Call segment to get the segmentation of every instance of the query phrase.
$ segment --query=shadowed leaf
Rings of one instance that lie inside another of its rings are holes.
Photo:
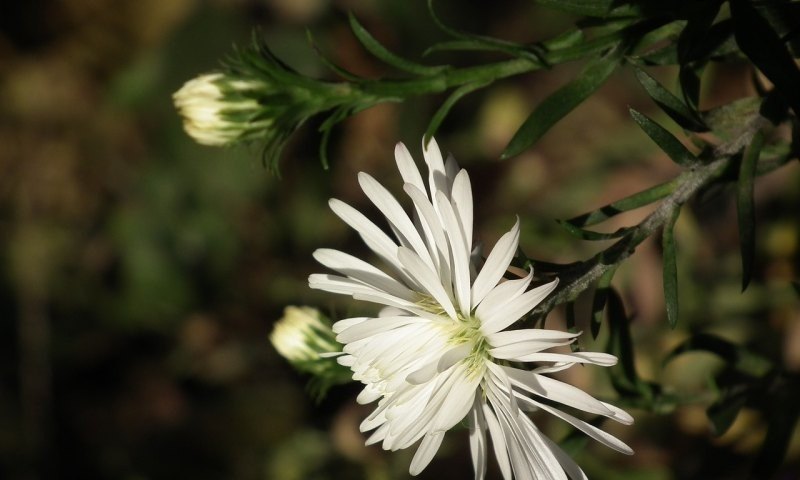
[[[592,305],[592,313],[590,326],[592,337],[596,339],[600,329],[607,300],[611,287],[611,282],[616,271],[616,266],[613,266],[602,275],[598,281],[594,294]]]
[[[467,84],[455,89],[439,108],[433,116],[429,124],[424,138],[426,146],[427,144],[433,136],[434,137],[439,127],[453,106],[462,98],[466,95],[472,92],[487,86],[490,82],[481,82],[483,83]]]
[[[674,227],[681,211],[680,207],[676,207],[669,221],[665,224],[662,236],[663,264],[663,284],[668,322],[671,328],[674,329],[677,323],[679,312],[678,308],[679,306],[677,282],[677,271],[676,250],[674,236]]]
[[[603,85],[619,65],[622,60],[624,51],[623,43],[620,43],[606,55],[591,61],[577,77],[542,101],[519,128],[501,155],[501,159],[507,159],[520,153],[535,143],[555,124]]]
[[[649,96],[680,126],[690,131],[699,132],[707,131],[708,127],[703,122],[697,113],[693,111],[680,99],[674,95],[647,73],[640,69],[636,69],[636,75],[639,82],[645,89]]]
[[[760,130],[754,136],[742,159],[740,167],[737,191],[737,209],[742,266],[742,291],[746,290],[752,277],[755,247],[755,218],[753,193],[755,172],[759,156],[764,144],[764,133]]]
[[[666,129],[643,114],[631,108],[629,111],[633,119],[658,146],[662,150],[676,163],[682,166],[691,166],[697,162],[697,158],[676,138]]]
[[[578,227],[591,226],[602,222],[620,213],[632,210],[652,203],[666,197],[673,192],[678,183],[674,178],[673,180],[660,184],[617,201],[582,215],[567,220],[568,223]]]

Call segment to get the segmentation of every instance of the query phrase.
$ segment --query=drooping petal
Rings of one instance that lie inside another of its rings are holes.
[[[409,472],[412,476],[418,475],[431,461],[441,445],[445,431],[439,431],[425,435],[412,460]]]

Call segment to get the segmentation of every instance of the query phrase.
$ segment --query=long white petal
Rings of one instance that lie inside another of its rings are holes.
[[[609,417],[613,416],[613,412],[601,402],[585,392],[569,384],[541,375],[510,367],[502,367],[514,386],[534,394],[584,411]]]
[[[498,283],[502,278],[510,263],[518,247],[519,235],[519,217],[511,230],[503,235],[497,242],[487,258],[486,261],[473,284],[471,293],[472,297],[472,305],[478,305],[486,296]]]
[[[485,318],[481,318],[482,323],[481,327],[481,331],[488,334],[503,330],[529,312],[555,289],[558,283],[558,279],[549,283],[535,288],[525,293],[519,297],[511,301]]]
[[[588,480],[587,476],[574,460],[555,443],[555,442],[544,436],[542,438],[562,467],[569,476],[571,480]]]
[[[462,235],[465,241],[467,253],[471,252],[472,248],[473,226],[473,202],[472,191],[469,176],[466,170],[461,170],[456,176],[452,185],[451,198],[451,204],[458,218],[461,229]]]
[[[506,443],[505,436],[498,420],[491,408],[484,402],[482,405],[482,411],[491,436],[493,449],[499,466],[504,479],[509,480],[513,479]]]
[[[329,205],[333,212],[352,228],[357,231],[367,246],[391,265],[402,272],[402,270],[396,260],[396,251],[397,245],[384,232],[357,210],[346,203],[336,199],[330,199]]]
[[[487,450],[486,429],[488,428],[483,414],[481,405],[482,401],[480,392],[475,392],[473,402],[473,406],[468,416],[469,432],[470,449],[474,472],[475,472],[475,480],[485,480],[488,463],[487,458]]]
[[[410,300],[414,300],[414,293],[403,284],[372,265],[344,252],[331,249],[318,249],[313,254],[314,258],[321,264],[346,276],[356,279],[400,298]]]
[[[403,316],[399,317],[393,317],[375,318],[365,322],[362,322],[346,329],[337,335],[336,340],[341,343],[349,343],[400,327],[413,323],[428,320],[412,316]]]
[[[485,319],[490,317],[503,307],[508,302],[522,295],[534,276],[532,270],[525,278],[505,281],[499,284],[491,290],[477,307],[474,314],[482,321],[481,330],[485,336],[495,332],[485,332],[484,327]]]
[[[420,222],[424,230],[429,237],[428,242],[431,251],[431,255],[436,259],[436,263],[443,285],[449,285],[451,281],[450,249],[439,217],[426,195],[423,191],[410,184],[404,184],[404,190],[411,199],[420,217]]]
[[[438,276],[414,251],[403,247],[398,247],[397,257],[400,262],[414,277],[419,284],[424,288],[425,292],[438,302],[443,309],[453,320],[457,320],[457,314],[450,298],[442,285]]]
[[[635,452],[623,442],[612,435],[598,428],[563,411],[521,395],[516,398],[524,405],[534,406],[543,410],[565,421],[585,433],[591,438],[611,448],[627,455],[631,455]]]
[[[523,362],[555,362],[588,363],[603,366],[614,366],[617,362],[617,357],[606,353],[598,352],[577,352],[570,354],[566,354],[543,352],[536,352],[532,353],[507,356],[498,356],[491,352],[495,357]]]
[[[569,332],[556,330],[532,328],[534,329],[507,330],[498,332],[486,336],[489,343],[494,347],[500,347],[517,343],[531,341],[552,341],[556,342],[561,341],[570,341],[580,336],[582,332]]]
[[[422,177],[411,155],[406,147],[403,143],[400,142],[395,145],[395,158],[398,169],[404,182],[411,184],[424,191],[425,187]]]
[[[519,342],[503,346],[490,349],[489,352],[494,358],[523,361],[550,361],[548,360],[517,360],[519,359],[537,354],[541,351],[557,346],[569,345],[573,340],[561,341],[560,342],[552,341],[531,340],[524,342]]]
[[[471,311],[470,300],[470,289],[469,252],[466,248],[466,244],[455,214],[450,203],[444,195],[440,191],[436,198],[436,203],[439,207],[439,211],[445,227],[445,233],[448,239],[453,259],[453,281],[456,298],[461,312],[466,316],[470,315]]]
[[[424,137],[422,142],[423,150],[423,155],[428,168],[429,185],[431,200],[435,203],[436,192],[440,190],[449,200],[450,194],[449,183],[447,180],[447,175],[443,159],[438,144],[434,138],[430,138],[428,145],[426,147]]]
[[[430,462],[438,450],[442,442],[445,433],[441,431],[425,435],[413,458],[408,472],[413,476],[419,475]]]
[[[372,177],[368,173],[360,172],[358,175],[358,180],[363,190],[367,196],[386,218],[397,231],[401,235],[423,260],[430,262],[434,262],[422,238],[413,223],[394,196]]]

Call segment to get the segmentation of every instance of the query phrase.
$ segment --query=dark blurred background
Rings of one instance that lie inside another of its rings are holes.
[[[321,246],[363,251],[363,245],[327,210],[327,197],[336,196],[364,208],[354,174],[364,169],[398,192],[392,154],[395,141],[405,141],[417,157],[427,122],[444,97],[373,108],[342,124],[333,135],[330,171],[320,168],[314,122],[300,129],[282,155],[280,180],[263,168],[258,147],[221,149],[198,146],[183,132],[170,95],[188,79],[215,68],[219,60],[258,26],[278,55],[306,75],[328,76],[307,43],[304,29],[311,28],[322,51],[347,68],[369,77],[394,74],[368,55],[349,32],[345,13],[352,10],[371,32],[393,50],[415,59],[433,42],[444,39],[429,19],[424,2],[361,0],[30,0],[0,5],[0,479],[405,479],[412,452],[388,453],[365,447],[356,426],[371,408],[355,405],[356,385],[334,388],[319,405],[304,391],[307,378],[295,372],[273,349],[266,338],[286,305],[312,305],[336,317],[370,308],[307,289],[306,277],[317,270],[310,253]],[[731,191],[712,192],[704,203],[685,210],[678,225],[682,318],[676,332],[665,327],[658,243],[648,242],[623,267],[616,280],[634,317],[639,373],[676,391],[698,393],[698,402],[661,416],[637,411],[634,427],[607,426],[638,452],[630,459],[591,444],[576,457],[592,479],[742,479],[764,435],[764,419],[747,408],[724,437],[712,438],[704,411],[710,401],[708,381],[722,364],[709,355],[689,354],[664,367],[660,358],[693,331],[709,331],[750,346],[793,371],[800,371],[800,312],[787,280],[798,277],[800,171],[797,162],[757,182],[759,224],[757,281],[740,296],[735,211]],[[630,74],[621,74],[550,132],[535,149],[504,163],[495,159],[534,104],[578,71],[578,64],[504,81],[459,103],[441,129],[438,142],[470,170],[476,192],[476,233],[489,246],[521,215],[525,253],[542,260],[566,262],[586,258],[601,247],[568,237],[553,220],[570,217],[668,179],[678,171],[627,118],[628,104],[658,117]],[[439,14],[458,28],[520,42],[544,39],[570,26],[573,18],[536,7],[532,1],[462,2],[436,1]],[[453,432],[430,467],[419,478],[472,478],[464,429]],[[706,109],[751,93],[747,69],[734,65],[710,70],[704,101]],[[574,368],[566,378],[600,396],[613,397],[602,369]],[[781,479],[800,479],[800,439],[796,433]],[[429,60],[464,65],[497,59],[493,55],[438,55]],[[541,426],[557,440],[569,432],[564,425],[543,416]],[[609,230],[639,220],[648,212],[636,211],[609,226]],[[580,340],[586,349],[603,349],[604,335]],[[547,325],[563,329],[563,313],[555,310]],[[674,71],[655,72],[669,85]]]

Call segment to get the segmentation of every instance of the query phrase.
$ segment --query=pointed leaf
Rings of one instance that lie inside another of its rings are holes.
[[[677,269],[676,252],[674,236],[674,227],[681,210],[680,206],[676,206],[672,215],[664,227],[662,237],[663,273],[663,285],[667,315],[668,323],[673,330],[677,323],[679,313],[678,306]]]
[[[633,2],[621,2],[617,0],[536,0],[537,4],[575,14],[598,17],[621,16],[634,16],[639,14],[639,8],[629,3]]]
[[[535,143],[557,122],[570,112],[603,85],[620,64],[625,50],[624,43],[620,43],[606,55],[589,62],[584,69],[577,77],[542,101],[519,128],[500,157],[504,159],[517,155]]]
[[[350,25],[354,34],[365,48],[376,57],[391,66],[403,71],[422,76],[434,75],[448,68],[447,66],[429,66],[417,63],[399,56],[391,52],[373,37],[358,21],[352,13],[349,16]]]
[[[764,145],[764,136],[763,131],[759,131],[754,136],[741,161],[737,193],[737,208],[742,266],[742,291],[746,290],[752,277],[755,247],[755,219],[753,191],[755,174],[759,156]]]
[[[472,92],[487,86],[490,82],[482,82],[478,83],[467,84],[455,89],[439,108],[434,115],[431,120],[425,134],[425,146],[433,136],[434,137],[439,127],[453,106],[462,98],[466,95]]]
[[[630,320],[625,311],[624,305],[620,296],[615,290],[611,289],[608,295],[608,306],[609,338],[606,351],[620,359],[616,366],[609,367],[609,373],[613,387],[622,395],[648,397],[652,395],[652,387],[640,378],[635,367],[635,354],[629,327]]]
[[[676,163],[682,166],[692,166],[697,162],[697,158],[676,138],[666,129],[643,114],[631,108],[629,110],[630,114],[634,120],[657,145]]]
[[[721,436],[728,430],[733,423],[742,407],[746,404],[748,396],[749,389],[741,385],[734,385],[723,390],[721,397],[714,402],[707,410],[707,415],[711,423],[712,433],[716,436]]]
[[[582,215],[567,220],[568,223],[578,227],[582,227],[594,225],[602,222],[620,213],[632,210],[649,204],[664,198],[673,192],[678,184],[677,179],[660,184],[617,201]]]
[[[651,76],[643,70],[636,68],[636,75],[639,82],[645,89],[649,96],[680,126],[690,131],[699,132],[707,131],[708,127],[703,123],[697,112],[693,111],[681,100],[670,92]]]
[[[595,289],[592,305],[592,314],[590,327],[593,339],[596,339],[600,329],[606,304],[611,287],[611,282],[616,271],[617,266],[613,266],[605,271],[599,279]]]

